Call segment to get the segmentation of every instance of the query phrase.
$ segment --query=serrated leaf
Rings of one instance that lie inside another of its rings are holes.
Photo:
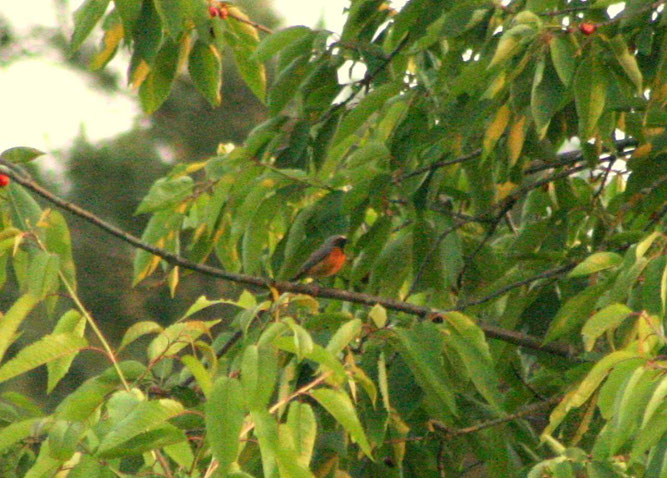
[[[273,348],[260,348],[255,345],[248,345],[244,351],[241,366],[241,382],[243,386],[245,402],[249,410],[258,410],[266,408],[273,392],[278,374],[278,363],[276,355]]]
[[[50,210],[43,215],[39,224],[44,232],[44,243],[47,251],[57,254],[59,258],[59,269],[67,282],[76,292],[77,288],[76,271],[73,257],[72,248],[72,242],[69,229],[64,217],[59,211],[54,210]]]
[[[278,73],[278,75],[270,89],[267,101],[271,115],[277,115],[294,96],[298,92],[298,88],[301,82],[308,72],[309,56],[299,56],[292,61],[287,67]]]
[[[139,96],[144,113],[150,114],[154,113],[168,97],[172,87],[176,74],[178,62],[179,50],[179,46],[172,41],[166,41],[158,51],[149,73],[145,80],[142,82],[139,91]]]
[[[592,135],[605,106],[607,90],[607,74],[603,65],[594,57],[590,57],[581,59],[574,78],[574,92],[575,104],[579,120],[579,134],[583,142],[588,140]]]
[[[490,62],[487,68],[489,69],[509,59],[521,51],[521,46],[527,42],[535,35],[536,31],[534,27],[526,24],[519,24],[504,32],[499,40],[498,45]]]
[[[327,350],[335,356],[339,354],[349,343],[357,338],[361,332],[362,322],[360,319],[354,319],[342,325],[331,338],[326,347]]]
[[[65,420],[76,421],[86,421],[102,403],[109,393],[117,389],[122,383],[114,366],[110,366],[101,374],[86,381],[74,391],[69,394],[57,407],[54,415]],[[125,361],[118,363],[118,367],[125,378],[130,381],[134,380],[146,374],[146,367],[141,363],[134,361]]]
[[[442,354],[442,335],[432,323],[419,323],[411,329],[396,329],[396,334],[400,341],[401,346],[400,351],[401,355],[410,368],[418,383],[424,391],[452,413],[457,415],[457,410],[451,385],[447,383]]]
[[[548,343],[571,332],[586,321],[594,307],[595,303],[598,298],[608,286],[605,282],[588,287],[588,288],[571,298],[563,305],[553,319],[545,336],[544,343]]]
[[[641,95],[643,90],[643,77],[635,56],[630,53],[622,35],[616,35],[610,42],[611,48],[619,63],[629,79],[636,87],[637,94]]]
[[[598,388],[600,384],[605,378],[611,369],[621,362],[640,357],[640,355],[636,352],[621,350],[609,354],[597,362],[575,390],[567,394],[550,415],[549,424],[542,433],[549,436],[558,426],[562,422],[566,415],[571,409],[579,407],[585,403]]]
[[[30,436],[31,436],[36,427],[44,418],[39,417],[37,418],[31,418],[9,424],[0,429],[0,453],[4,453],[9,448]]]
[[[195,379],[202,390],[205,397],[209,397],[213,384],[210,374],[199,359],[191,355],[186,355],[180,358],[183,363],[187,368]]]
[[[0,360],[1,362],[7,350],[14,340],[17,330],[22,322],[39,301],[38,298],[30,294],[25,294],[19,298],[3,316],[0,316]]]
[[[53,331],[54,334],[65,333],[71,333],[83,337],[85,331],[86,319],[77,310],[70,310],[61,316],[56,325]],[[51,393],[55,387],[68,371],[76,355],[72,355],[47,363],[48,378],[47,387],[47,394]]]
[[[74,13],[74,28],[70,43],[70,55],[76,52],[91,32],[94,27],[103,16],[109,4],[109,0],[86,0]]]
[[[345,116],[341,122],[331,143],[332,148],[357,131],[370,116],[377,111],[392,97],[399,93],[400,86],[392,83],[383,85],[370,93],[360,101],[358,105]]]
[[[184,0],[153,0],[155,4],[155,7],[159,15],[164,28],[174,41],[178,41],[183,31],[184,25],[184,20],[183,15],[188,7]]]
[[[229,469],[229,465],[236,460],[239,450],[239,438],[245,414],[243,406],[243,392],[241,383],[236,379],[223,376],[218,378],[214,384],[205,407],[207,437],[210,443],[212,453],[219,463],[219,468],[223,474]]]
[[[343,427],[350,435],[353,441],[357,443],[365,454],[372,460],[372,453],[371,448],[365,433],[357,415],[355,407],[348,395],[341,391],[321,388],[312,391],[311,394]]]
[[[286,425],[290,428],[299,465],[304,468],[308,468],[313,454],[317,430],[317,422],[312,408],[306,403],[296,401],[292,401],[289,407]]]
[[[499,411],[503,411],[503,400],[500,392],[499,381],[495,369],[493,360],[484,333],[469,317],[457,312],[453,312],[445,314],[445,319],[450,328],[451,333],[445,336],[445,343],[453,347],[461,358],[471,380],[482,396]]]
[[[125,32],[124,30],[123,23],[118,19],[112,26],[107,29],[102,40],[102,45],[101,50],[94,55],[90,61],[89,68],[94,71],[103,68],[114,56],[121,41],[124,37]]]
[[[4,151],[0,155],[0,159],[2,159],[13,163],[18,164],[26,163],[33,160],[38,157],[47,154],[37,149],[29,147],[14,147]]]
[[[565,86],[569,86],[575,70],[576,60],[575,56],[576,51],[576,47],[572,41],[567,37],[562,35],[554,35],[549,45],[551,57],[553,63],[557,74],[561,81]]]
[[[486,129],[484,134],[483,145],[484,156],[488,155],[504,132],[508,124],[511,113],[511,111],[508,104],[503,104],[498,110],[494,118]]]
[[[203,334],[210,334],[210,330],[214,325],[218,324],[221,320],[215,320],[211,321],[191,321],[175,323],[164,330],[148,345],[147,354],[151,361],[163,356],[168,356],[176,354],[184,348],[191,344],[199,337]]]
[[[57,359],[70,356],[87,346],[88,342],[82,337],[69,333],[59,334],[48,335],[37,341],[21,349],[15,357],[3,364],[0,368],[0,383]]]
[[[544,59],[536,64],[531,94],[531,111],[537,132],[540,139],[544,138],[552,118],[562,105],[565,91],[561,83],[556,78],[556,74],[553,68],[549,62]]]
[[[207,44],[201,40],[197,40],[189,55],[188,70],[194,85],[209,103],[214,107],[220,105],[222,98],[221,94],[222,78],[222,60],[220,54],[214,45]]]
[[[126,331],[123,337],[120,345],[118,349],[119,351],[142,336],[149,334],[161,333],[164,329],[158,323],[151,321],[140,321],[130,326]]]
[[[589,256],[582,262],[575,267],[568,275],[568,277],[576,277],[590,274],[616,266],[622,263],[623,259],[620,254],[613,252],[598,252]]]
[[[258,45],[252,57],[258,61],[265,62],[274,56],[291,43],[312,32],[310,28],[303,26],[293,26],[278,31],[264,37]]]
[[[588,351],[592,350],[596,340],[605,332],[616,328],[632,313],[632,309],[623,304],[618,303],[610,305],[599,311],[587,320],[582,329],[582,333],[585,349]]]
[[[40,250],[32,256],[28,272],[28,292],[42,301],[48,295],[56,291],[59,284],[59,278],[58,273],[60,264],[59,263],[59,256]]]
[[[140,203],[135,214],[142,214],[168,208],[175,206],[187,198],[192,193],[194,182],[190,176],[181,176],[174,178],[160,178],[152,185],[150,190]]]
[[[180,402],[170,399],[163,399],[151,401],[142,401],[134,408],[107,433],[102,440],[96,454],[99,456],[104,456],[119,446],[140,434],[148,432],[157,428],[164,424],[167,420],[183,413],[184,409]]]

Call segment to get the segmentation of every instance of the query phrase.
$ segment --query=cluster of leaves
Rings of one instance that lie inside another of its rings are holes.
[[[396,12],[380,0],[353,0],[341,36],[297,26],[260,37],[256,26],[231,4],[225,17],[210,17],[206,1],[114,0],[115,10],[105,16],[103,48],[94,66],[103,66],[124,38],[132,53],[129,76],[147,113],[159,108],[186,57],[193,82],[211,103],[219,102],[221,49],[231,48],[248,87],[269,107],[270,119],[255,128],[242,145],[224,145],[207,161],[179,165],[152,186],[136,213],[152,214],[141,241],[158,249],[139,249],[134,262],[135,283],[159,273],[175,293],[186,262],[220,264],[222,275],[269,288],[269,293],[245,290],[238,299],[197,300],[178,322],[165,328],[151,321],[130,326],[117,350],[110,347],[78,299],[66,223],[56,211],[42,208],[15,182],[3,192],[2,262],[11,262],[22,293],[0,322],[1,356],[15,338],[23,319],[42,300],[52,312],[62,287],[78,307],[63,314],[51,334],[24,348],[0,366],[0,382],[47,363],[50,392],[79,353],[89,348],[84,329],[91,328],[114,366],[82,384],[47,415],[16,393],[3,395],[2,465],[36,477],[67,469],[69,476],[158,473],[168,476],[459,476],[481,465],[488,476],[665,476],[667,465],[667,394],[665,316],[667,305],[667,238],[663,232],[667,185],[664,79],[667,45],[663,2],[633,1],[612,18],[607,0],[581,4],[555,0],[515,2],[412,0]],[[349,264],[331,283],[348,292],[349,300],[316,300],[327,290],[282,283],[327,236],[340,233],[348,235]],[[109,1],[87,0],[76,13],[72,48],[76,50],[105,14]],[[546,425],[521,419],[523,406],[560,399]],[[146,349],[146,364],[115,359],[126,346],[145,335],[155,335]],[[212,305],[229,307],[229,332],[220,332],[219,321],[197,321],[191,316]],[[341,85],[339,74],[353,65],[366,69],[363,79]],[[278,73],[266,92],[263,64],[272,60]],[[598,27],[582,33],[571,27],[584,20]],[[556,340],[571,353],[554,354]],[[578,143],[580,151],[562,152]]]

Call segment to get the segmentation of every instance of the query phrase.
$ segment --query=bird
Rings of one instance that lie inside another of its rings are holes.
[[[299,271],[290,281],[295,281],[304,277],[321,278],[331,276],[340,270],[343,266],[346,260],[344,249],[347,239],[345,235],[335,235],[328,238],[318,249],[313,252],[305,262]]]

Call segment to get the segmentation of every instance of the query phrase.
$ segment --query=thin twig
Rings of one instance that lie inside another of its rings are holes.
[[[429,422],[435,430],[447,437],[453,437],[473,433],[488,428],[500,425],[535,413],[551,406],[561,400],[562,396],[554,396],[544,401],[535,403],[528,406],[516,413],[499,418],[479,423],[479,424],[463,428],[453,428],[437,420],[432,420]]]
[[[501,296],[514,289],[542,279],[550,278],[558,276],[567,272],[575,267],[577,263],[570,263],[565,265],[552,269],[543,272],[522,280],[515,282],[493,292],[483,297],[463,302],[457,304],[457,310],[461,310],[473,306],[481,304]]]
[[[230,12],[226,12],[228,17],[240,22],[251,26],[263,32],[268,34],[272,34],[274,32],[270,28],[258,23],[251,20],[240,17]]]

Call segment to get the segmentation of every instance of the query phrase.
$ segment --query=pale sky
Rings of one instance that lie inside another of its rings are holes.
[[[44,56],[23,59],[5,66],[0,57],[0,110],[2,114],[0,133],[0,152],[15,146],[31,146],[47,152],[68,147],[83,127],[89,140],[94,141],[113,136],[128,129],[142,117],[132,91],[112,96],[107,93],[94,90],[85,76],[62,66],[54,55],[52,60]],[[273,0],[275,10],[285,17],[285,25],[301,24],[313,27],[324,17],[327,29],[340,32],[344,21],[343,10],[349,0]],[[32,0],[29,4],[24,2],[3,1],[2,14],[7,17],[17,32],[24,32],[37,25],[53,26],[57,24],[53,0]],[[116,58],[107,67],[125,71],[127,59]],[[73,0],[69,3],[74,10],[82,1]]]

